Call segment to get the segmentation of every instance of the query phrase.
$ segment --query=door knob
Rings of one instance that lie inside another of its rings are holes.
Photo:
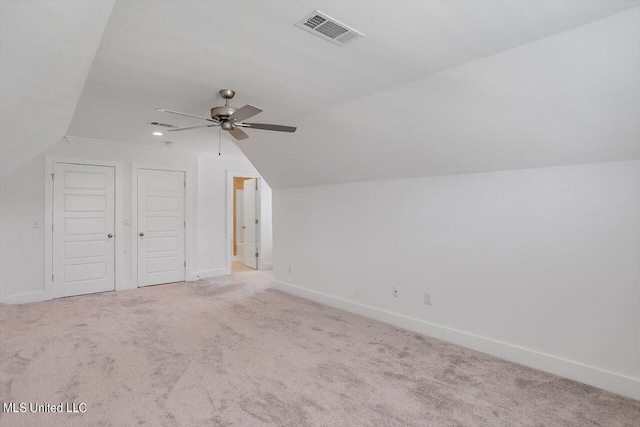
[[[106,237],[111,238],[113,237],[113,234],[107,234],[109,235]]]
[[[144,233],[142,232],[138,234],[140,235],[138,236],[143,237],[144,235]]]

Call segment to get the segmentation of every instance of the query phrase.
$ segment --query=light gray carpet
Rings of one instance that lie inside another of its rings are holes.
[[[597,389],[341,311],[303,300],[269,289],[270,274],[261,272],[245,272],[228,277],[185,284],[164,285],[122,292],[75,297],[41,303],[1,307],[0,401],[87,402],[86,414],[1,414],[1,426],[199,426],[214,425],[237,426],[271,425],[290,426],[634,426],[640,425],[640,402],[623,398]]]

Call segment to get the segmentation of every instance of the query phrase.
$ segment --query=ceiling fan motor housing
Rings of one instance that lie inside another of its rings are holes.
[[[211,108],[211,118],[217,121],[222,122],[228,119],[237,109],[232,107],[226,106],[222,106],[218,107]]]

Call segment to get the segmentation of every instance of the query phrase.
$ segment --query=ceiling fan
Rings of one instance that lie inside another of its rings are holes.
[[[210,112],[211,118],[160,108],[154,110],[163,112],[196,118],[210,122],[205,125],[168,129],[167,132],[174,132],[207,127],[218,127],[222,130],[228,131],[236,140],[243,140],[249,138],[249,135],[242,130],[242,128],[287,132],[291,133],[296,131],[297,127],[270,124],[252,123],[243,122],[263,111],[254,106],[248,104],[238,109],[234,108],[229,105],[229,100],[235,96],[235,91],[227,89],[218,91],[225,100],[225,106],[213,107]]]

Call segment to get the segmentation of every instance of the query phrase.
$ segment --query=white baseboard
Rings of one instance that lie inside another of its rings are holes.
[[[271,263],[264,263],[259,266],[259,270],[264,271],[268,270],[272,270],[273,268],[273,264]]]
[[[50,300],[51,298],[47,296],[46,292],[42,291],[37,292],[26,293],[8,296],[4,297],[3,303],[11,305],[12,304],[22,304]]]
[[[195,273],[196,278],[195,280],[203,279],[208,278],[218,277],[231,274],[231,273],[230,269],[226,268],[217,268],[219,269],[205,270]]]
[[[116,284],[116,288],[115,291],[131,290],[136,289],[137,289],[137,284],[132,281],[123,281],[118,284]]]
[[[631,398],[640,399],[640,379],[633,378],[570,360],[514,345],[409,317],[306,289],[280,281],[274,281],[274,287],[279,290],[313,301],[354,313],[422,334],[498,357],[507,360],[557,375],[587,384]]]

